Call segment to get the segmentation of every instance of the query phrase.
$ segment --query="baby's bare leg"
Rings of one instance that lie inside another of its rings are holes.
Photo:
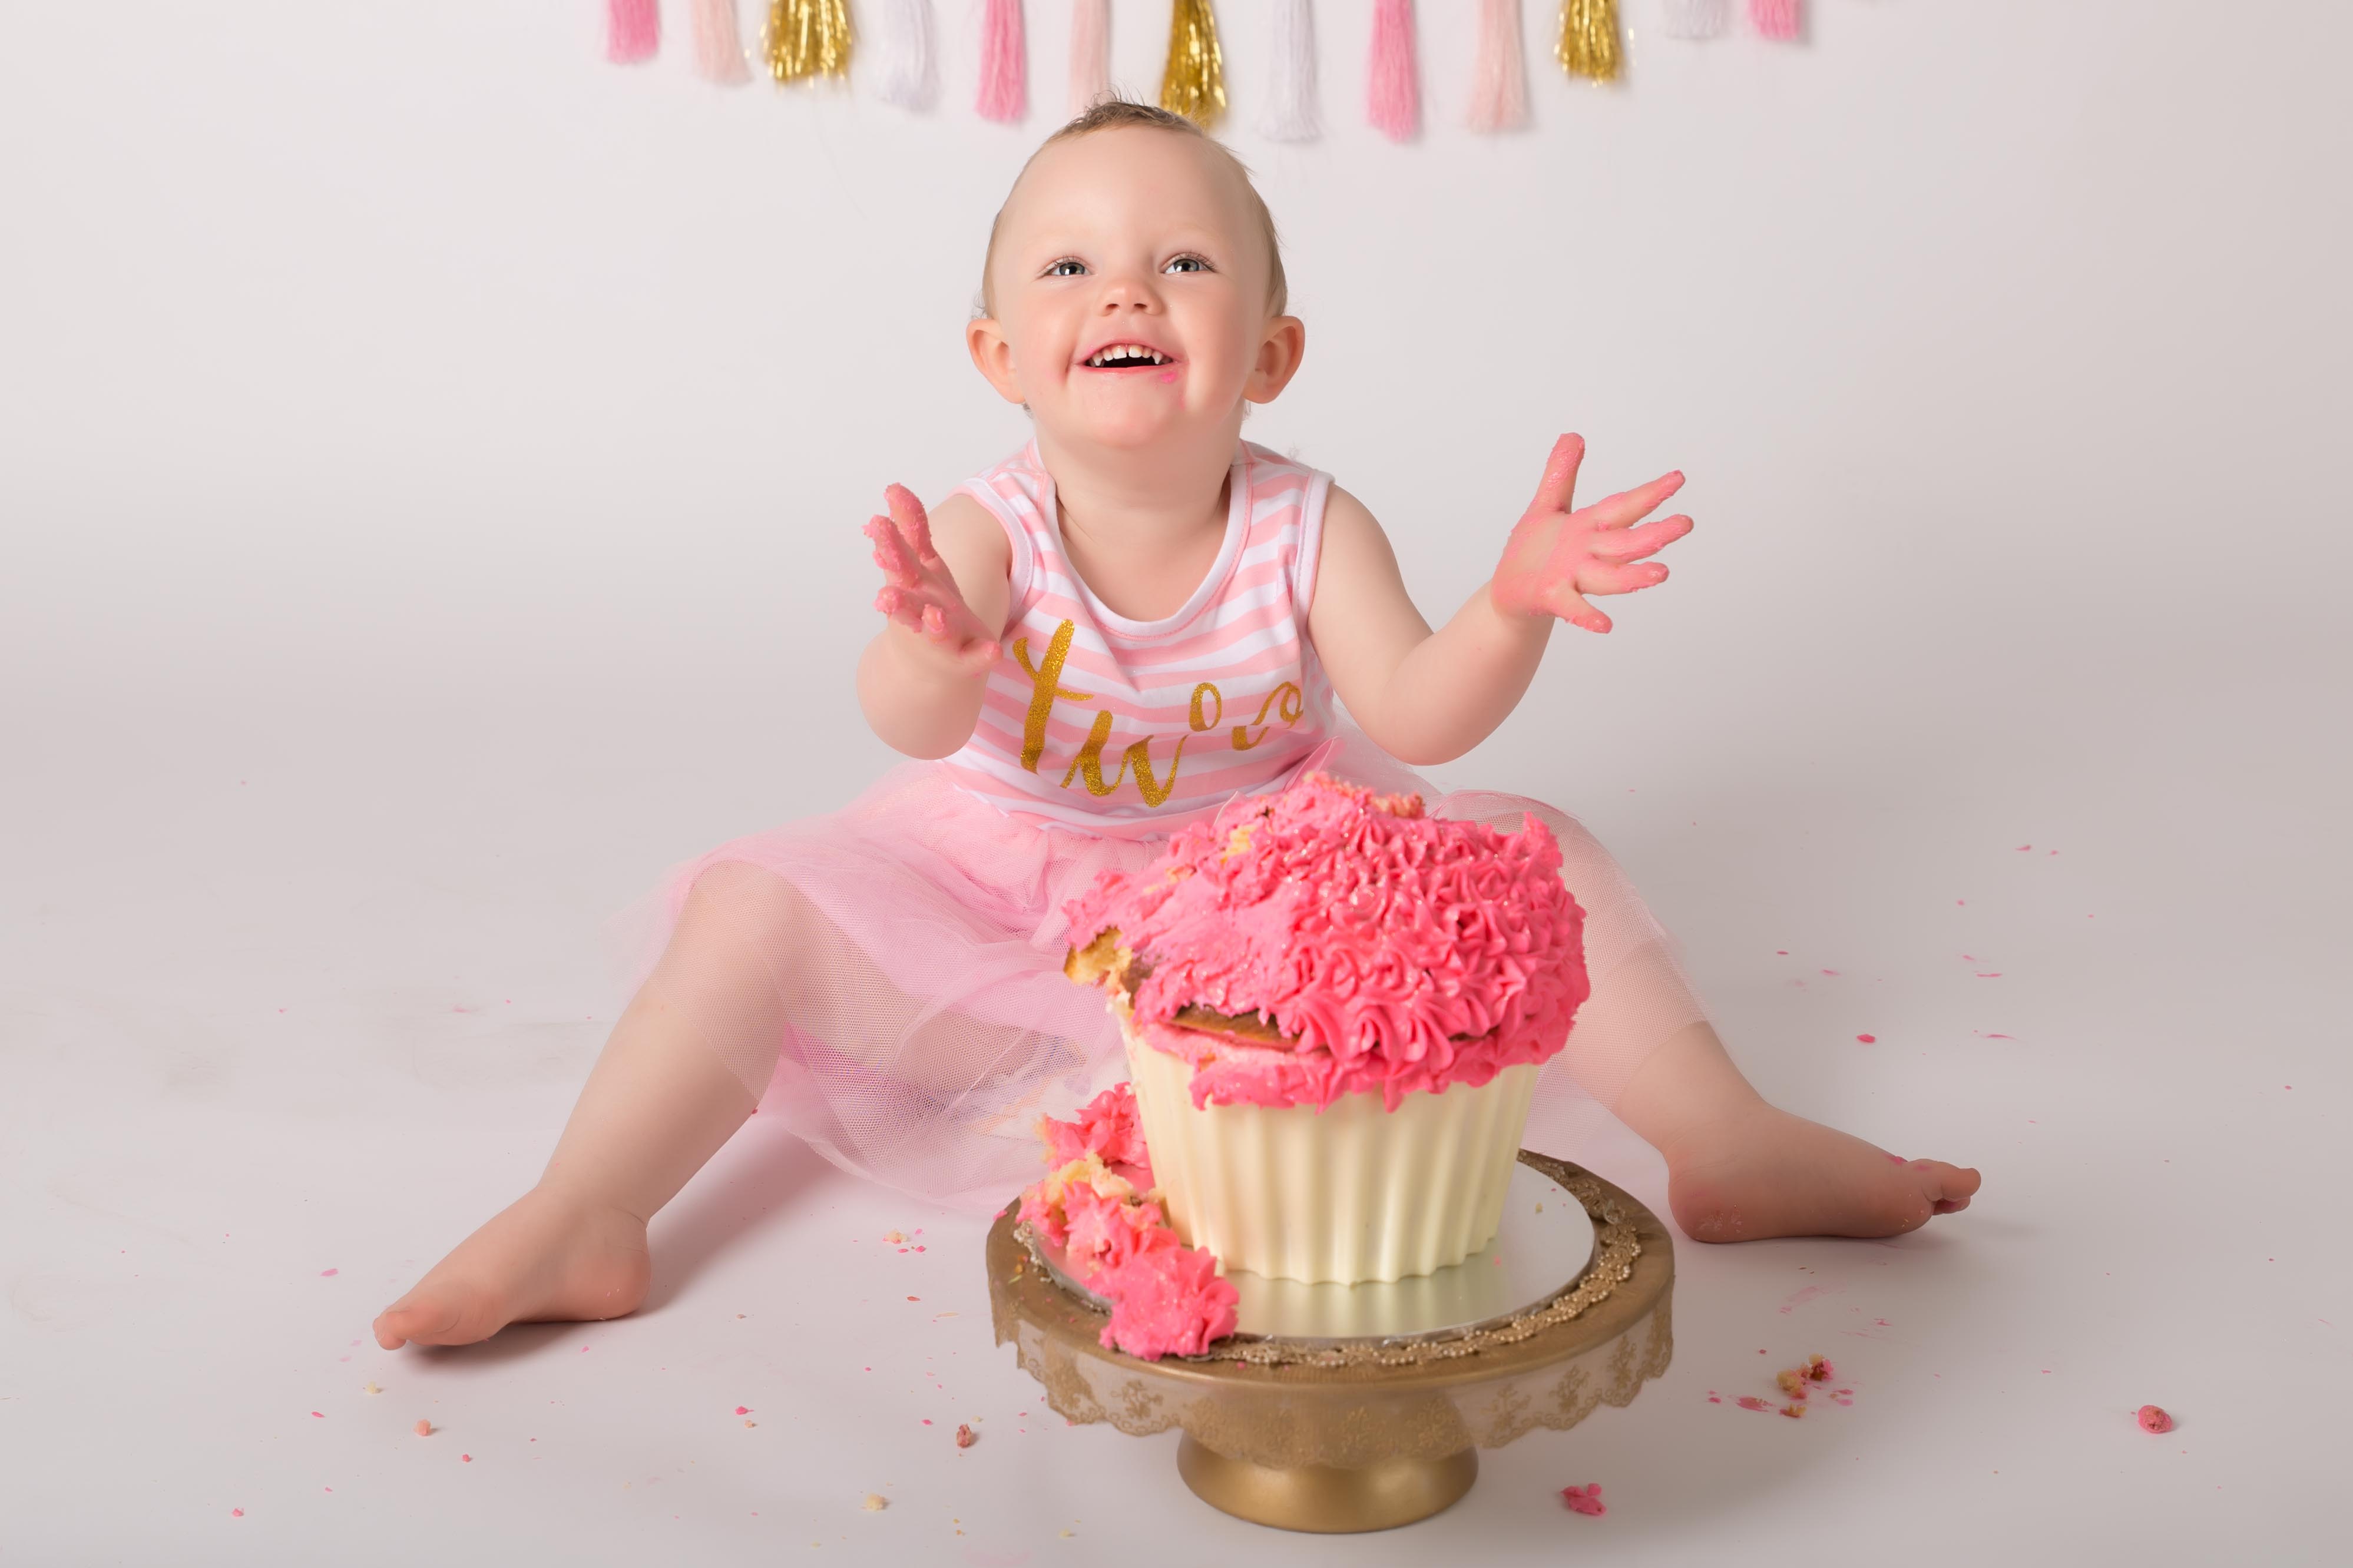
[[[1905,1161],[1862,1140],[1781,1110],[1764,1100],[1741,1075],[1709,1023],[1691,1022],[1650,1049],[1605,1104],[1667,1158],[1670,1209],[1685,1233],[1699,1241],[1727,1242],[1794,1235],[1887,1236],[1915,1229],[1935,1215],[1965,1208],[1980,1184],[1978,1172],[1931,1160]],[[1642,984],[1642,961],[1639,958],[1612,980]],[[1665,984],[1669,973],[1662,959],[1654,981]]]
[[[600,1320],[628,1313],[642,1302],[650,1277],[646,1225],[742,1123],[757,1101],[763,1058],[772,1068],[782,1040],[783,1009],[767,955],[790,952],[794,904],[767,874],[724,863],[699,877],[659,964],[613,1029],[537,1185],[478,1229],[375,1320],[380,1345],[474,1343],[512,1321]]]

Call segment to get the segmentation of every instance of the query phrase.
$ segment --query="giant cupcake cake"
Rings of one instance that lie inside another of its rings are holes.
[[[1582,912],[1562,882],[1556,841],[1533,816],[1517,830],[1426,816],[1419,795],[1387,796],[1312,773],[1285,790],[1174,835],[1165,855],[1133,874],[1109,873],[1071,906],[1071,977],[1103,987],[1123,1029],[1139,1129],[1127,1128],[1124,1094],[1098,1100],[1094,1123],[1052,1123],[1068,1152],[1025,1210],[1066,1225],[1102,1259],[1145,1258],[1137,1290],[1183,1309],[1182,1354],[1232,1329],[1230,1300],[1209,1289],[1217,1263],[1272,1278],[1350,1284],[1423,1274],[1458,1263],[1495,1236],[1539,1065],[1560,1050],[1588,986],[1582,958]]]

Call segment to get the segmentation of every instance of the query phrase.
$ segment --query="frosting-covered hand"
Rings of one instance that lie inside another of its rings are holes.
[[[1680,470],[1571,511],[1576,476],[1586,447],[1581,437],[1567,433],[1556,441],[1533,502],[1513,530],[1488,592],[1496,608],[1506,615],[1558,616],[1588,630],[1605,633],[1612,628],[1609,618],[1585,600],[1584,595],[1628,593],[1662,582],[1669,574],[1664,564],[1641,561],[1691,531],[1693,520],[1680,514],[1643,523],[1640,521],[1680,489],[1684,479]]]
[[[873,544],[873,558],[888,580],[876,595],[873,606],[893,622],[929,638],[965,671],[976,673],[993,665],[1000,652],[998,642],[969,607],[931,538],[927,515],[920,500],[904,487],[894,483],[885,489],[890,515],[871,517],[862,531]]]

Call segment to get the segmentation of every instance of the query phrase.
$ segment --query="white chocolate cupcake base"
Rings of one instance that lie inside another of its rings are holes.
[[[1506,1068],[1486,1085],[1409,1093],[1391,1113],[1377,1091],[1345,1095],[1326,1106],[1192,1105],[1190,1065],[1140,1040],[1122,1018],[1127,1058],[1152,1167],[1170,1225],[1188,1245],[1208,1248],[1226,1268],[1309,1283],[1391,1281],[1451,1267],[1487,1245],[1495,1235],[1530,1106],[1537,1068],[1533,1063]]]

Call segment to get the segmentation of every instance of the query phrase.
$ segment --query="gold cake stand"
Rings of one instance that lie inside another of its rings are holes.
[[[1522,1150],[1518,1159],[1560,1184],[1584,1205],[1597,1231],[1590,1262],[1555,1294],[1514,1316],[1455,1333],[1403,1340],[1298,1342],[1236,1335],[1200,1357],[1145,1362],[1099,1343],[1107,1314],[1060,1287],[1016,1228],[1016,1201],[997,1216],[986,1249],[996,1342],[1015,1344],[1018,1364],[1039,1381],[1050,1407],[1076,1424],[1105,1422],[1133,1436],[1183,1429],[1176,1464],[1186,1485],[1215,1508],[1253,1522],[1302,1531],[1345,1532],[1388,1529],[1434,1515],[1464,1496],[1477,1478],[1477,1447],[1501,1447],[1536,1427],[1568,1429],[1601,1404],[1623,1407],[1672,1358],[1672,1243],[1655,1215],[1622,1190],[1569,1163]]]

